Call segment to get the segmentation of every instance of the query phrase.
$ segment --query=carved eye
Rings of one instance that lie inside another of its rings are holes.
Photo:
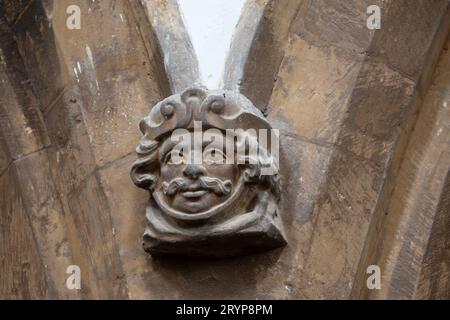
[[[224,112],[225,104],[223,100],[217,100],[213,102],[212,102],[210,106],[211,111],[217,114],[222,114]]]
[[[187,162],[187,154],[181,149],[179,150],[173,149],[165,155],[164,159],[164,163],[167,164],[173,165],[182,164],[186,164]]]
[[[224,113],[225,107],[225,103],[224,96],[218,95],[212,95],[208,97],[208,98],[204,103],[208,108],[210,111],[214,113],[219,115]]]
[[[204,151],[203,156],[203,160],[206,164],[210,165],[215,164],[222,164],[226,163],[226,156],[223,152],[223,151],[218,148],[209,148]]]

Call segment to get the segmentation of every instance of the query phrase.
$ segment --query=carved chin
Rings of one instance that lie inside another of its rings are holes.
[[[182,210],[187,213],[198,213],[204,211],[205,211],[208,209],[205,205],[201,200],[197,201],[187,201],[180,207],[176,207],[174,208],[181,211]]]

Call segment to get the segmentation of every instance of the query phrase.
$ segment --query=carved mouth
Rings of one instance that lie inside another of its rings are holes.
[[[182,192],[183,197],[190,199],[200,198],[208,192],[207,190],[201,189],[202,190],[190,191]]]

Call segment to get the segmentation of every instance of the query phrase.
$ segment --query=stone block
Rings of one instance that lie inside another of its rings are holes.
[[[437,0],[433,1],[421,0],[413,2],[406,0],[390,0],[383,5],[382,16],[381,29],[375,33],[370,47],[368,51],[368,55],[375,58],[384,63],[390,68],[415,81],[420,77],[426,64],[429,52],[437,33],[442,26],[441,23],[445,19],[450,3],[446,0]]]
[[[164,75],[159,76],[159,69],[150,52],[146,49],[130,6],[127,2],[118,2],[113,7],[106,2],[97,2],[79,3],[83,16],[82,26],[80,30],[66,30],[66,8],[72,1],[56,1],[54,9],[53,28],[55,35],[55,42],[60,50],[58,55],[65,65],[71,82],[66,91],[73,85],[78,88],[80,109],[84,126],[90,137],[90,142],[96,163],[100,167],[110,162],[134,152],[134,146],[139,139],[138,123],[142,116],[148,113],[150,107],[160,99],[160,82]]]
[[[276,84],[273,91],[269,106],[269,118],[277,118],[284,119],[284,125],[290,131],[308,140],[324,144],[333,144],[337,138],[341,124],[345,116],[348,103],[362,62],[349,59],[336,54],[333,50],[327,54],[319,48],[311,45],[299,38],[294,38],[288,48],[284,59],[281,65]]]
[[[5,20],[9,23],[7,24],[12,24],[16,21],[19,16],[27,7],[30,1],[26,0],[18,0],[14,1],[3,1],[0,5],[0,14],[5,17]]]
[[[71,218],[74,222],[74,231],[77,235],[79,241],[80,251],[82,252],[85,266],[84,275],[85,286],[81,293],[92,298],[114,299],[126,297],[126,285],[115,240],[113,235],[114,231],[111,221],[110,210],[100,183],[96,174],[93,174],[84,181],[78,188],[73,190],[68,196],[68,208],[70,211]]]
[[[23,204],[29,218],[35,241],[39,251],[40,257],[46,269],[47,277],[53,280],[47,284],[49,297],[77,297],[77,292],[68,290],[65,286],[65,282],[67,278],[67,267],[74,264],[71,251],[70,244],[67,237],[67,231],[65,219],[65,215],[51,172],[47,150],[42,150],[14,162],[13,166],[15,170],[16,180],[20,187],[21,193],[24,197]]]
[[[382,186],[382,171],[368,161],[358,159],[346,153],[335,151],[328,170],[327,177],[323,190],[315,205],[314,214],[316,222],[312,231],[313,234],[304,272],[300,275],[308,285],[302,288],[303,295],[310,298],[337,298],[344,299],[349,297],[353,283],[353,279],[364,244],[373,208],[376,204],[378,194]]]
[[[0,50],[0,91],[3,93],[0,96],[0,129],[4,136],[4,142],[8,147],[10,156],[14,159],[16,159],[46,147],[49,143],[45,128],[39,110],[39,103],[34,94],[23,64],[20,56],[11,37],[3,35],[2,40],[2,44]]]
[[[358,55],[364,53],[371,42],[374,32],[368,29],[366,25],[366,21],[368,17],[367,10],[368,6],[373,5],[379,5],[383,8],[382,1],[378,0],[374,1],[366,0],[353,0],[344,2],[337,0],[308,0],[303,2],[295,20],[292,25],[292,33],[302,38],[309,44],[319,48],[325,51],[333,50],[333,48],[339,48],[351,55]]]
[[[358,156],[374,161],[379,164],[385,163],[391,156],[400,132],[405,126],[411,113],[415,98],[414,93],[415,84],[410,80],[383,64],[379,64],[370,59],[366,59],[356,79],[346,113],[337,142],[338,146],[347,150]]]
[[[9,151],[7,146],[4,140],[3,135],[4,134],[0,133],[0,175],[2,175],[8,167],[11,162],[11,159],[9,155]]]
[[[0,178],[0,286],[0,298],[5,299],[42,299],[47,298],[47,277],[45,277],[46,271],[41,261],[40,252],[34,238],[33,230],[30,224],[30,219],[22,198],[21,188],[17,183],[14,176],[14,170],[10,168]]]
[[[43,1],[32,1],[28,8],[22,15],[14,27],[15,34],[18,47],[29,74],[30,79],[37,97],[40,102],[40,106],[41,110],[45,110],[61,92],[67,83],[69,79],[66,67],[61,59],[55,36],[51,19],[48,9]],[[64,12],[64,19],[67,15]]]
[[[46,114],[44,119],[47,126],[47,130],[52,144],[54,146],[49,154],[49,159],[51,163],[52,174],[56,177],[57,185],[60,192],[66,194],[79,186],[87,177],[91,175],[96,167],[96,164],[93,153],[92,138],[86,127],[83,115],[83,101],[77,86],[72,86],[65,91],[50,110]]]
[[[117,243],[118,250],[123,267],[129,292],[129,296],[139,299],[144,299],[150,296],[148,292],[152,286],[141,277],[148,272],[144,271],[149,267],[147,255],[142,248],[142,235],[144,231],[145,221],[145,208],[149,199],[149,195],[146,191],[136,188],[132,182],[129,173],[129,169],[135,159],[135,155],[131,155],[116,161],[100,169],[98,173],[101,185],[104,186],[105,197],[109,208],[111,208],[111,217],[113,232],[113,236]]]

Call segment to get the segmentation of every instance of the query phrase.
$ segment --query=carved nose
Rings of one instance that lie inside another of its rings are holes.
[[[193,164],[187,164],[187,165],[182,173],[186,176],[193,179],[197,179],[200,175],[204,175],[205,172],[203,171],[205,170],[201,165]]]

